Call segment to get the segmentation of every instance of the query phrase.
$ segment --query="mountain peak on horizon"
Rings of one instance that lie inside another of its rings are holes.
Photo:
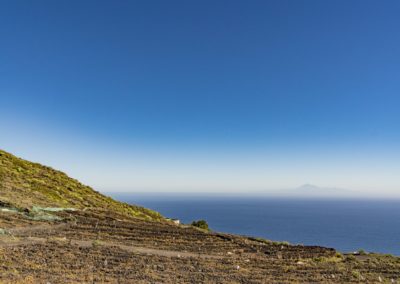
[[[323,187],[308,183],[307,183],[295,188],[296,193],[307,194],[326,195],[330,195],[334,196],[339,195],[347,195],[356,193],[350,190],[341,188],[333,187]]]
[[[301,189],[318,189],[323,188],[316,185],[308,183],[306,183],[296,188]]]

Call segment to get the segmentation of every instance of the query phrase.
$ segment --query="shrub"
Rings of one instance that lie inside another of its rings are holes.
[[[345,260],[348,261],[355,261],[356,259],[357,258],[353,255],[346,255],[346,256]]]
[[[101,241],[96,239],[97,240],[93,240],[92,243],[92,247],[99,247],[101,245]]]
[[[200,228],[205,230],[209,230],[209,228],[208,223],[204,220],[200,220],[196,221],[193,221],[191,224],[192,226]]]
[[[362,277],[361,273],[357,270],[352,270],[351,272],[353,277],[357,279],[362,279]]]
[[[361,255],[367,255],[366,251],[362,249],[360,249],[359,251],[358,249],[358,254]]]

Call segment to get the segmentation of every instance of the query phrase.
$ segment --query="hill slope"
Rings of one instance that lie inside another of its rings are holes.
[[[82,209],[89,208],[93,208],[99,210],[111,210],[126,215],[148,219],[160,220],[164,218],[159,213],[145,208],[130,205],[116,201],[97,192],[91,188],[82,184],[78,181],[69,177],[64,173],[42,165],[24,160],[17,157],[4,151],[0,150],[0,204],[8,204],[21,209],[29,209],[34,206],[47,207],[57,207]]]
[[[162,216],[150,210],[118,202],[106,197],[62,173],[47,167],[20,159],[0,150],[0,283],[174,283],[372,283],[400,283],[400,258],[384,255],[361,253],[355,255],[338,253],[334,249],[315,246],[294,245],[254,238],[206,231],[191,226],[153,220],[163,220]],[[35,206],[73,208],[83,210],[60,210],[36,208]],[[51,211],[51,216],[39,211]]]

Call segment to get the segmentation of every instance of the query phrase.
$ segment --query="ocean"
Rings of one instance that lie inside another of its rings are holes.
[[[210,228],[215,231],[258,237],[279,241],[287,241],[293,244],[316,245],[334,248],[342,252],[352,252],[362,249],[369,252],[387,253],[400,256],[400,200],[371,200],[339,199],[335,200],[323,199],[290,199],[259,197],[218,197],[151,194],[119,194],[114,193],[109,194],[118,200],[154,209],[167,217],[180,219],[184,223],[190,223],[194,220],[205,219],[208,223]]]

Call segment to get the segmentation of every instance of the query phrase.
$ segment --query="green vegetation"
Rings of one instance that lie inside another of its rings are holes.
[[[99,240],[93,240],[92,243],[92,247],[99,247],[101,245],[101,241]]]
[[[342,258],[343,260],[344,257],[342,253],[338,252],[336,252],[335,255],[337,258]]]
[[[196,221],[193,221],[191,224],[192,226],[197,227],[204,230],[209,230],[209,228],[208,223],[204,220],[200,220]]]
[[[342,262],[344,261],[344,257],[341,253],[337,252],[336,251],[335,255],[327,257],[328,256],[321,256],[313,258],[314,263],[315,262],[322,263],[337,263]]]
[[[30,210],[35,206],[42,207],[48,211],[57,210],[56,208],[94,209],[100,211],[104,211],[111,210],[119,214],[151,220],[160,220],[164,218],[157,212],[145,208],[116,201],[97,192],[91,188],[82,184],[78,181],[69,177],[64,173],[45,166],[18,158],[4,151],[0,151],[0,207],[15,208],[22,210],[26,209]]]
[[[256,237],[258,238],[250,237],[249,238],[249,239],[255,241],[263,243],[269,245],[286,246],[290,246],[290,243],[286,241],[274,241],[262,238]]]
[[[361,274],[358,270],[352,270],[351,272],[353,277],[357,279],[358,280],[362,280],[363,278]]]
[[[365,250],[361,249],[360,250],[359,249],[357,253],[360,255],[367,255],[367,252]]]
[[[356,261],[356,257],[355,256],[351,254],[347,254],[345,258],[345,261],[352,262],[352,261]]]

